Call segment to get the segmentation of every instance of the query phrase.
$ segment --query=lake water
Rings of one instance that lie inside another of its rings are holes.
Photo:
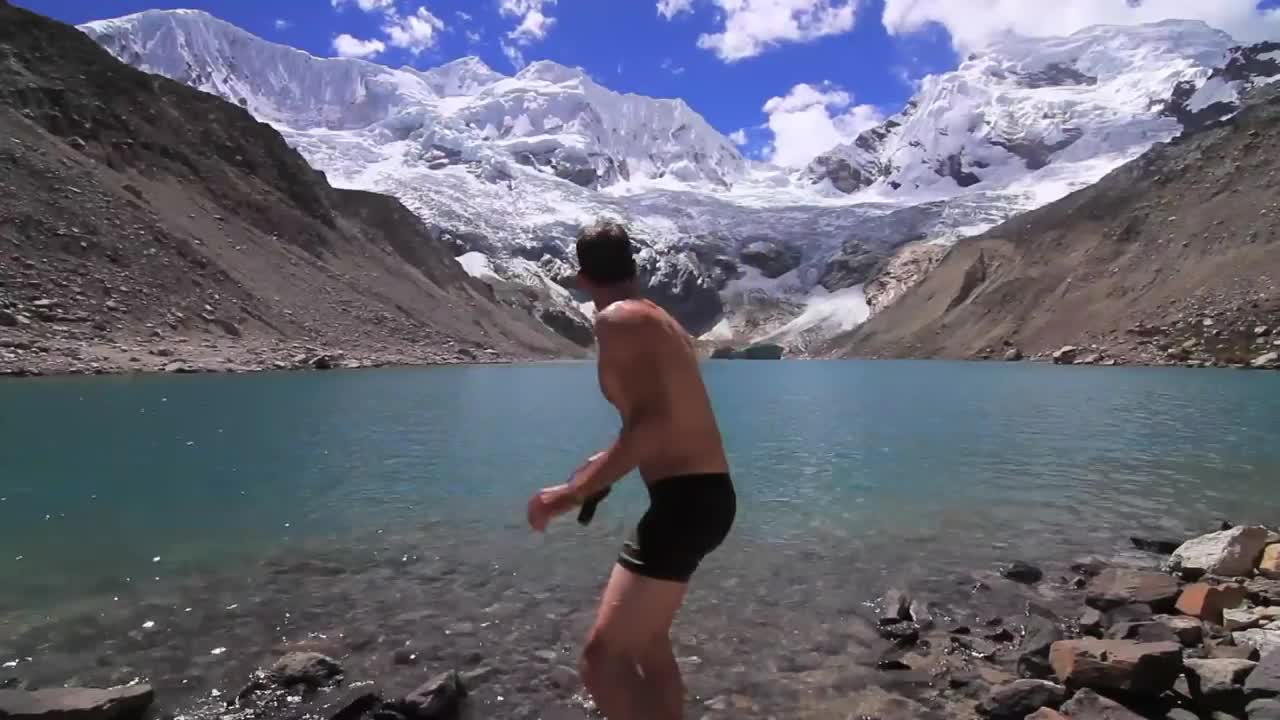
[[[427,670],[481,664],[498,668],[493,691],[478,701],[505,708],[500,717],[538,717],[551,706],[572,707],[571,692],[542,680],[557,664],[570,666],[619,542],[645,508],[638,477],[628,477],[585,531],[565,517],[545,537],[532,534],[523,520],[526,500],[609,442],[619,423],[597,391],[593,365],[563,364],[318,373],[41,379],[0,383],[0,664],[0,682],[8,676],[37,685],[149,678],[174,702],[230,690],[252,668],[302,640],[349,659],[347,670],[410,686]],[[747,695],[757,704],[737,716],[844,717],[830,705],[841,690],[832,678],[867,660],[848,619],[891,585],[904,586],[942,605],[959,606],[974,583],[1012,559],[1035,562],[1052,571],[1085,554],[1121,552],[1131,534],[1175,537],[1209,528],[1217,518],[1274,524],[1280,516],[1280,374],[1143,368],[1067,368],[1021,363],[714,361],[704,367],[739,487],[739,520],[731,537],[700,572],[675,634],[694,696]],[[422,664],[393,667],[387,654],[409,646]]]

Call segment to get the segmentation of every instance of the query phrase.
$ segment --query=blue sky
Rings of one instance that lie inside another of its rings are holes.
[[[1051,12],[1038,0],[272,0],[13,0],[17,4],[73,24],[147,9],[188,7],[205,10],[266,39],[299,47],[318,56],[372,52],[368,59],[385,64],[429,67],[464,55],[477,55],[500,72],[513,73],[520,62],[547,59],[584,68],[599,82],[618,91],[684,99],[726,135],[733,133],[750,153],[797,165],[818,146],[846,139],[901,108],[912,92],[912,82],[928,73],[953,69],[961,55],[1004,29],[1036,35],[1062,34],[1096,22],[1140,22],[1167,17],[1198,17],[1241,36],[1280,37],[1279,0],[1053,0]]]

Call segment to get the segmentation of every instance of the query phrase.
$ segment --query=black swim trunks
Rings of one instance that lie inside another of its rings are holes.
[[[632,535],[624,544],[617,564],[639,575],[661,580],[687,582],[704,558],[725,540],[733,524],[736,514],[736,495],[730,476],[726,473],[713,473],[669,477],[647,486],[651,503]]]

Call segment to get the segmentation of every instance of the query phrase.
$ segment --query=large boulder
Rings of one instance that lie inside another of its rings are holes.
[[[1280,627],[1274,625],[1266,628],[1257,628],[1233,633],[1232,638],[1236,645],[1255,648],[1264,658],[1271,653],[1280,652]]]
[[[1213,586],[1201,582],[1186,587],[1178,598],[1176,606],[1180,613],[1216,624],[1223,624],[1223,610],[1239,607],[1245,600],[1247,594],[1243,586],[1232,584]]]
[[[133,720],[143,717],[154,700],[154,692],[149,685],[141,684],[128,687],[119,687],[107,689],[89,688],[55,688],[33,691],[11,690],[0,690],[0,718],[7,720]]]
[[[789,246],[785,247],[771,241],[759,240],[749,244],[741,250],[739,258],[741,263],[758,269],[766,278],[775,279],[796,268],[802,259],[802,253],[798,248]]]
[[[1269,531],[1263,526],[1241,526],[1197,537],[1182,544],[1172,555],[1166,564],[1166,570],[1194,578],[1207,574],[1229,577],[1250,576],[1268,542]]]
[[[1123,640],[1080,639],[1055,642],[1050,651],[1050,662],[1059,681],[1071,688],[1086,688],[1121,691],[1138,695],[1158,695],[1172,688],[1183,668],[1182,648],[1178,643],[1141,643]]]
[[[1142,716],[1117,703],[1090,690],[1086,689],[1075,694],[1062,708],[1071,720],[1145,720]]]
[[[1123,605],[1143,604],[1158,612],[1172,610],[1179,596],[1179,582],[1168,574],[1123,568],[1110,568],[1102,572],[1089,583],[1086,593],[1086,604],[1100,610],[1109,610]]]
[[[1021,679],[995,688],[978,706],[978,711],[984,716],[993,720],[1023,720],[1028,715],[1043,707],[1058,709],[1067,698],[1067,691],[1065,687],[1046,681],[1031,679]]]
[[[1233,659],[1192,659],[1185,661],[1187,679],[1191,697],[1197,708],[1203,710],[1220,711],[1234,714],[1243,711],[1246,703],[1245,692],[1245,681],[1254,670],[1256,663],[1247,660]]]
[[[1280,651],[1272,651],[1264,656],[1247,679],[1245,689],[1251,699],[1280,697]]]

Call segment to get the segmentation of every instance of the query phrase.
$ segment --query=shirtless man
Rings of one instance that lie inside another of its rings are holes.
[[[577,241],[580,286],[590,293],[596,308],[599,383],[606,399],[617,408],[623,425],[610,448],[591,457],[566,483],[541,490],[530,500],[527,517],[534,530],[543,531],[551,519],[600,497],[617,481],[637,467],[650,495],[650,505],[631,537],[625,542],[602,597],[596,620],[579,661],[582,679],[608,720],[679,720],[683,717],[684,687],[670,641],[669,629],[684,599],[689,580],[703,558],[722,544],[736,517],[736,497],[718,427],[701,375],[692,339],[672,317],[652,303],[639,297],[635,282],[636,267],[626,230],[615,224],[605,222],[581,233]]]

